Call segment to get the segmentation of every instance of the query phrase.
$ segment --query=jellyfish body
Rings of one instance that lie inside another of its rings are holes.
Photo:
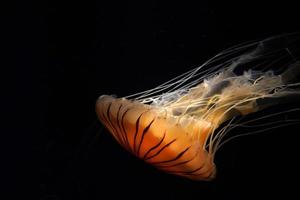
[[[279,36],[261,41],[242,45],[226,50],[201,66],[186,73],[153,89],[123,98],[116,98],[106,95],[99,97],[95,107],[98,117],[118,142],[127,150],[146,162],[168,173],[185,177],[194,180],[212,180],[216,174],[216,167],[214,163],[214,157],[216,152],[221,145],[224,137],[228,131],[230,123],[235,117],[250,114],[290,99],[294,95],[299,98],[298,84],[296,81],[299,74],[300,64],[291,53],[286,44],[275,47],[272,45],[287,36]],[[273,61],[279,58],[283,60],[288,57],[293,57],[282,63]],[[274,63],[281,68],[272,69]],[[272,49],[267,48],[271,41]],[[220,125],[227,123],[221,130]],[[243,65],[242,71],[238,68]],[[248,65],[252,66],[250,68],[244,67]],[[256,67],[261,65],[265,67]]]
[[[119,143],[130,152],[147,162],[164,171],[194,179],[208,179],[214,177],[215,171],[215,167],[209,154],[204,150],[199,150],[205,145],[205,140],[211,129],[211,125],[203,120],[203,123],[196,121],[192,122],[187,126],[181,126],[177,123],[177,119],[167,116],[162,115],[159,109],[136,102],[132,102],[125,99],[117,99],[107,96],[103,96],[98,99],[97,108],[98,116]]]

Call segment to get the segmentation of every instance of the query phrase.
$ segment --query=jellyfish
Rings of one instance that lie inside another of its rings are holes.
[[[234,121],[239,118],[262,110],[270,107],[294,101],[300,97],[299,82],[300,62],[297,56],[297,51],[299,39],[299,34],[291,34],[279,35],[260,40],[247,42],[227,49],[221,52],[201,65],[154,88],[125,97],[116,98],[115,96],[103,95],[99,97],[96,103],[96,112],[98,117],[119,144],[128,151],[144,161],[165,172],[194,180],[213,180],[216,176],[216,167],[214,160],[217,151],[224,143],[238,136],[225,137],[231,129],[241,124]]]

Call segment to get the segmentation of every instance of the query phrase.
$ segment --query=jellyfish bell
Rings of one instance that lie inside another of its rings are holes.
[[[96,111],[99,118],[117,141],[130,152],[146,162],[165,172],[196,180],[212,180],[216,175],[216,167],[214,163],[215,152],[224,144],[224,137],[232,127],[231,124],[235,117],[247,115],[277,104],[288,102],[300,97],[298,80],[300,69],[300,63],[295,55],[291,53],[288,44],[277,45],[281,40],[285,41],[288,37],[294,45],[294,35],[285,35],[271,38],[261,41],[240,45],[222,52],[199,67],[181,75],[153,89],[129,96],[121,98],[105,95],[99,97],[96,104]],[[273,68],[275,64],[282,68]],[[247,69],[247,65],[252,66]]]
[[[139,102],[122,99],[118,99],[108,96],[101,96],[97,102],[97,112],[100,119],[110,131],[118,142],[126,149],[145,161],[166,172],[176,174],[194,179],[210,179],[214,177],[215,173],[215,166],[209,153],[204,149],[200,150],[204,145],[207,137],[212,127],[210,123],[203,120],[198,120],[188,117],[180,119],[165,112],[159,107],[143,104]]]

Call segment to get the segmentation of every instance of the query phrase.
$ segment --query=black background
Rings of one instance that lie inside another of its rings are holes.
[[[9,30],[8,36],[13,40],[6,41],[8,52],[13,52],[12,57],[8,57],[11,65],[16,66],[9,71],[15,75],[6,84],[9,92],[14,98],[10,102],[12,106],[6,106],[7,118],[14,122],[8,126],[7,132],[11,133],[14,144],[6,154],[9,163],[17,166],[18,172],[7,176],[7,185],[15,185],[15,179],[24,181],[16,181],[24,193],[28,194],[27,185],[32,180],[37,180],[40,199],[111,199],[117,197],[137,199],[148,197],[155,199],[178,199],[226,198],[243,199],[250,197],[268,197],[282,195],[286,197],[299,196],[298,187],[299,175],[298,152],[296,136],[300,127],[295,125],[270,131],[266,133],[237,139],[229,143],[217,154],[216,161],[218,168],[217,179],[211,182],[196,182],[165,174],[154,169],[123,150],[97,120],[94,109],[96,98],[103,94],[113,94],[123,96],[151,88],[202,63],[223,49],[242,42],[300,30],[298,5],[289,1],[270,2],[262,1],[203,1],[195,3],[180,1],[139,1],[135,2],[115,1],[83,1],[79,2],[53,1],[41,1],[37,4],[25,2],[16,3],[14,11],[8,14],[4,20]],[[7,190],[13,193],[15,188]],[[39,175],[34,177],[33,171]]]

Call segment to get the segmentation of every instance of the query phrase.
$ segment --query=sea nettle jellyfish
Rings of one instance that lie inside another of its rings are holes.
[[[268,38],[264,40],[248,42],[225,50],[215,56],[200,66],[185,73],[152,89],[122,98],[104,95],[99,97],[96,104],[96,111],[100,120],[119,143],[130,152],[139,158],[165,172],[196,180],[212,180],[216,175],[216,167],[214,163],[214,158],[217,150],[227,141],[238,136],[225,137],[229,130],[237,126],[247,124],[236,120],[241,117],[275,105],[292,101],[299,97],[299,80],[300,63],[296,54],[299,41],[299,34],[288,34]]]

